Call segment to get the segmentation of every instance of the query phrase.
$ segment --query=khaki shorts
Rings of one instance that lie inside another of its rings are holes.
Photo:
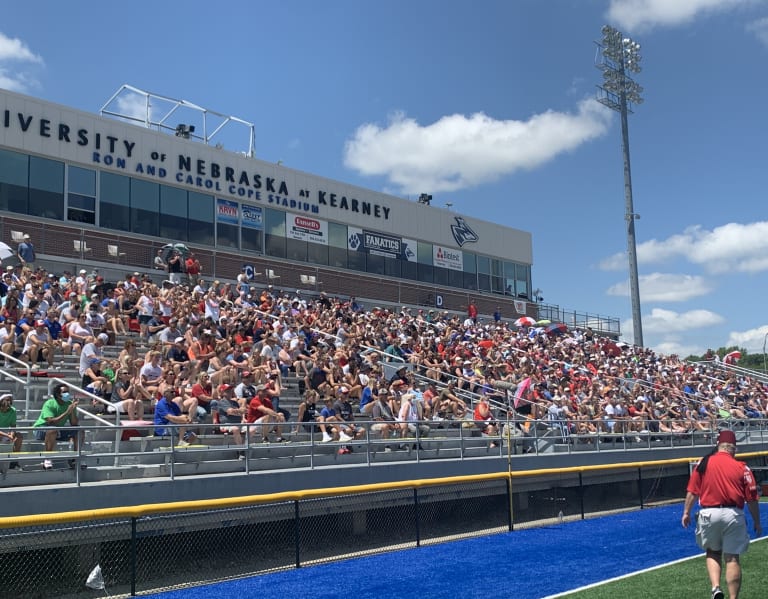
[[[727,554],[738,555],[745,553],[749,545],[749,537],[743,510],[736,508],[702,508],[698,513],[696,528],[696,541],[700,548],[706,550],[721,551]]]

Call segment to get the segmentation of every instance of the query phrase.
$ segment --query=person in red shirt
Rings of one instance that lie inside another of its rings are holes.
[[[276,429],[278,436],[276,442],[282,442],[286,440],[281,436],[281,429],[280,424],[286,421],[284,416],[275,410],[267,394],[267,387],[259,384],[256,388],[257,393],[248,403],[245,421],[250,424],[261,424],[261,427],[250,427],[250,436],[256,435],[256,431],[261,430],[262,434],[262,441],[266,443],[270,442],[268,435],[269,428],[265,428],[265,425],[277,424]]]
[[[735,459],[736,439],[734,431],[722,430],[718,436],[716,449],[700,461],[692,472],[689,480],[682,518],[682,524],[686,529],[691,523],[691,510],[698,497],[700,505],[696,526],[696,543],[706,551],[706,565],[712,588],[712,599],[725,599],[720,586],[723,554],[726,564],[726,581],[731,599],[738,598],[741,584],[740,554],[744,553],[750,544],[743,510],[745,502],[749,508],[757,537],[762,535],[756,483],[751,471],[745,463]]]

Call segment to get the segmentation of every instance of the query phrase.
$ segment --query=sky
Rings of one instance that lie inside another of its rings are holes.
[[[628,119],[644,345],[683,357],[732,344],[762,354],[768,334],[768,315],[763,308],[768,294],[768,216],[766,212],[764,132],[768,97],[768,0],[334,0],[134,2],[126,4],[80,0],[75,3],[29,0],[5,5],[0,30],[0,86],[96,114],[123,84],[196,104],[255,124],[255,156],[318,175],[415,200],[421,192],[433,195],[432,204],[532,233],[534,285],[546,302],[568,310],[620,318],[623,340],[634,342],[629,284],[620,117],[596,101],[596,86],[602,82],[594,43],[607,23],[640,44],[642,71],[636,75],[644,101]],[[220,135],[226,149],[247,150],[247,128],[229,127]]]

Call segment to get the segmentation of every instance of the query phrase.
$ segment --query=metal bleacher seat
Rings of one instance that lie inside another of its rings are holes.
[[[108,244],[107,247],[109,257],[116,259],[119,264],[121,257],[126,256],[126,252],[119,252],[119,246],[114,244]]]

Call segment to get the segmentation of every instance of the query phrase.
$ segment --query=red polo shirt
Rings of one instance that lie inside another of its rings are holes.
[[[686,491],[699,496],[700,506],[734,505],[743,508],[745,501],[757,501],[757,486],[751,471],[745,463],[737,460],[728,453],[723,451],[718,451],[709,458],[705,474],[701,476],[695,468],[692,473]]]

